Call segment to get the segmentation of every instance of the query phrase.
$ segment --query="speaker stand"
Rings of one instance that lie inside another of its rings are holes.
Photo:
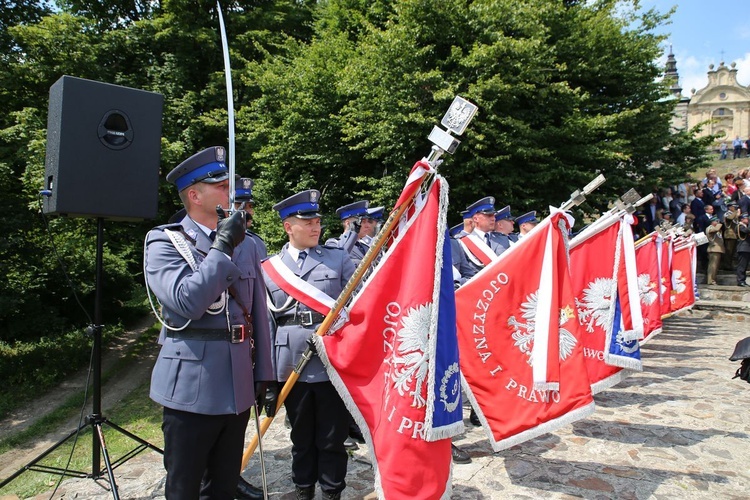
[[[5,480],[0,485],[0,489],[28,470],[81,478],[100,479],[106,471],[114,500],[120,500],[113,472],[115,468],[132,458],[147,448],[162,454],[163,450],[108,420],[101,412],[101,352],[102,336],[101,313],[101,299],[103,284],[103,254],[104,218],[98,217],[97,222],[95,303],[94,308],[94,325],[89,326],[86,332],[93,336],[93,404],[92,413],[86,416],[83,422],[74,430]],[[76,435],[82,430],[89,427],[92,429],[92,460],[91,473],[54,467],[38,464],[44,458]],[[136,441],[139,445],[114,462],[110,460],[103,431],[105,425]],[[102,456],[105,464],[104,470],[100,467]]]

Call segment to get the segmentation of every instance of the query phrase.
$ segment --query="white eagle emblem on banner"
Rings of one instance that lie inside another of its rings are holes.
[[[656,283],[652,281],[648,273],[645,273],[638,276],[638,287],[640,299],[643,304],[649,305],[653,304],[658,297],[658,293],[655,291]]]
[[[525,323],[517,321],[515,316],[510,316],[508,320],[508,325],[514,329],[512,337],[515,342],[514,344],[521,352],[527,356],[527,362],[530,366],[534,363],[532,358],[533,350],[533,343],[535,331],[535,320],[538,300],[537,298],[538,290],[527,296],[526,301],[520,306],[522,319],[527,321]],[[568,306],[559,310],[559,357],[562,362],[572,353],[577,341],[576,337],[568,330],[561,327],[575,316],[572,307]]]
[[[409,309],[401,321],[403,327],[396,334],[396,344],[393,358],[394,372],[391,377],[400,396],[408,394],[412,397],[412,406],[419,408],[425,406],[426,402],[423,390],[428,373],[429,365],[429,358],[427,352],[429,334],[433,308],[431,303]]]
[[[683,278],[682,271],[678,269],[673,271],[672,278],[672,291],[671,302],[675,302],[676,295],[681,293],[686,290],[686,278]]]
[[[586,331],[590,333],[594,333],[594,325],[606,330],[614,297],[616,282],[613,278],[597,278],[584,289],[582,300],[575,299],[580,324],[586,327]]]

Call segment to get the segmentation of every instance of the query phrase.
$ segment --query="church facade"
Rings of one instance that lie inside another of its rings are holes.
[[[722,61],[718,67],[709,66],[707,86],[699,90],[692,89],[690,97],[683,96],[674,55],[671,50],[666,63],[665,79],[671,79],[670,89],[676,102],[672,123],[672,127],[677,130],[690,129],[702,123],[704,128],[698,136],[717,135],[716,146],[726,141],[731,149],[731,142],[738,136],[744,140],[750,138],[750,88],[738,83],[736,63],[726,66]]]

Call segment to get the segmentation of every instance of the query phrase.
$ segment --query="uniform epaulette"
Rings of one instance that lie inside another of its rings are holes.
[[[184,236],[191,244],[195,244],[196,240],[196,236],[195,232],[191,229],[186,232],[184,227],[179,223],[168,223],[156,227],[151,230],[161,231],[170,230],[178,232]]]
[[[181,231],[183,226],[179,223],[168,223],[166,224],[160,225],[153,228],[151,229],[153,230],[157,230],[162,231],[166,229],[176,230],[177,231]]]
[[[323,246],[321,247],[328,249],[344,251],[345,250],[341,248],[335,243],[326,243],[319,246]]]

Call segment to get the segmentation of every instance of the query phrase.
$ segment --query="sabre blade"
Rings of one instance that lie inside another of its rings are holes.
[[[264,496],[264,500],[268,500],[268,490],[266,470],[264,456],[264,451],[262,443],[262,436],[261,427],[259,419],[260,407],[256,402],[254,410],[255,418],[256,430],[258,437],[258,442],[259,456],[261,471],[261,479],[263,492]]]
[[[219,20],[222,44],[227,96],[228,134],[228,154],[229,188],[228,209],[229,213],[234,212],[235,186],[235,131],[233,99],[233,92],[231,71],[228,42],[226,32],[222,11],[219,1],[217,0],[217,9]]]

